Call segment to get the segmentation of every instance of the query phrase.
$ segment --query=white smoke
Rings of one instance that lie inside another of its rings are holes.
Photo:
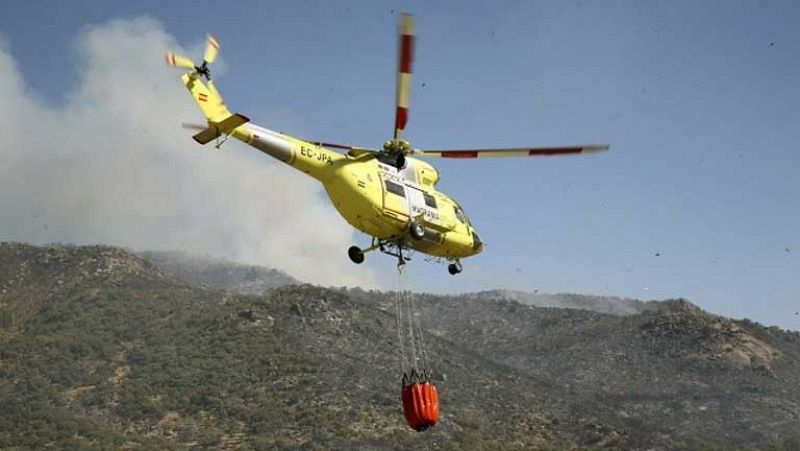
[[[80,71],[78,87],[61,106],[47,106],[28,90],[6,44],[0,42],[0,97],[4,111],[0,129],[0,239],[32,242],[107,243],[142,250],[181,250],[281,268],[299,279],[325,285],[371,285],[372,277],[364,266],[355,270],[344,252],[353,238],[353,231],[327,202],[318,183],[238,142],[228,143],[221,151],[197,146],[179,122],[200,117],[190,97],[178,79],[181,73],[164,65],[163,54],[168,48],[185,53],[158,23],[148,18],[113,22],[84,31],[78,41]]]

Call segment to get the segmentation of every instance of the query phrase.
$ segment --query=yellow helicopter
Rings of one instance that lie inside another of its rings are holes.
[[[349,258],[356,264],[363,263],[365,253],[377,250],[397,258],[401,267],[408,258],[409,251],[413,250],[449,261],[448,272],[454,276],[462,271],[461,259],[481,253],[484,245],[461,207],[454,199],[436,190],[439,173],[432,165],[414,157],[470,158],[565,155],[606,151],[609,145],[591,145],[558,147],[450,150],[413,148],[403,137],[408,118],[415,30],[412,15],[402,14],[399,27],[399,57],[396,88],[396,111],[394,137],[384,143],[382,149],[376,149],[304,140],[254,125],[244,115],[230,112],[212,81],[209,66],[217,58],[219,43],[212,35],[208,37],[202,64],[198,66],[189,58],[168,52],[165,59],[169,65],[191,70],[181,78],[207,120],[207,125],[184,124],[184,127],[198,129],[193,139],[203,145],[215,140],[217,149],[231,136],[307,174],[321,182],[336,209],[350,225],[372,237],[372,244],[364,250],[354,245],[348,249]],[[346,153],[329,150],[342,148]]]

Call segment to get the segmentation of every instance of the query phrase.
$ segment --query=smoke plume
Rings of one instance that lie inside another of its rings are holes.
[[[182,250],[279,268],[302,280],[326,285],[371,284],[372,278],[363,266],[354,271],[344,252],[353,238],[353,231],[331,207],[315,181],[238,143],[231,142],[221,151],[197,146],[179,125],[181,121],[200,117],[178,77],[180,73],[164,65],[163,52],[168,49],[184,52],[156,21],[145,19],[112,22],[85,30],[78,39],[79,84],[62,106],[47,105],[27,88],[6,44],[0,43],[0,93],[4,114],[0,129],[0,239],[33,242],[101,243],[126,246],[139,250]]]

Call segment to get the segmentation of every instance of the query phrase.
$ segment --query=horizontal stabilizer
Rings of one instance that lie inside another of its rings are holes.
[[[235,113],[217,124],[217,126],[223,133],[230,134],[238,127],[250,121],[247,117],[239,113]]]
[[[203,145],[208,143],[220,136],[219,131],[214,127],[209,127],[194,135],[193,139],[200,144]]]
[[[222,135],[223,133],[229,135],[238,127],[250,121],[246,116],[236,113],[218,123],[210,123],[209,126],[193,136],[193,139],[200,144],[203,145],[208,143]]]

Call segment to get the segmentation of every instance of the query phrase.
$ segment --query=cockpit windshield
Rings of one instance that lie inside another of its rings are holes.
[[[469,221],[467,217],[459,205],[454,205],[454,210],[456,218],[461,222],[466,225],[469,225]]]

